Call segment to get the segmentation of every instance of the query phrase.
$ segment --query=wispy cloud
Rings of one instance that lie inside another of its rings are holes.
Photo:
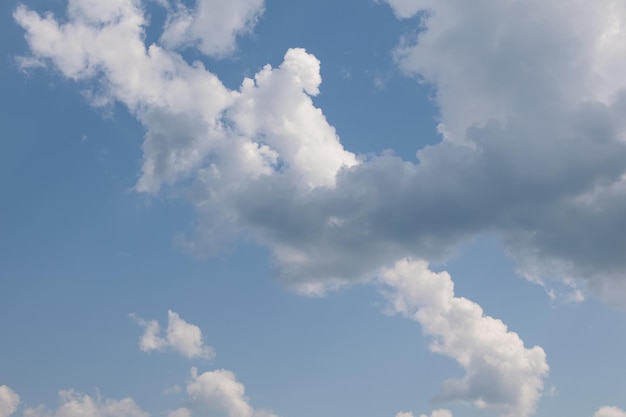
[[[11,388],[3,384],[0,388],[0,417],[7,417],[11,415],[15,412],[17,408],[20,403],[20,399],[18,394],[14,392]]]
[[[237,36],[250,32],[264,11],[264,0],[232,0],[224,3],[218,0],[198,0],[193,8],[188,8],[181,0],[176,0],[174,8],[170,8],[170,12],[160,41],[169,48],[182,48],[194,46],[203,53],[210,56],[223,57],[235,51]]]

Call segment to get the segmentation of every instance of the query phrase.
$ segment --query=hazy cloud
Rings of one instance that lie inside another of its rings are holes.
[[[3,384],[0,388],[0,417],[7,417],[13,414],[16,410],[20,402],[19,395],[14,392],[11,388]]]
[[[626,411],[623,410],[616,407],[613,407],[605,406],[603,407],[602,407],[595,413],[593,417],[626,417]]]
[[[95,399],[85,394],[77,393],[72,390],[68,390],[59,392],[59,395],[61,404],[56,411],[51,412],[42,407],[34,408],[30,408],[24,411],[24,417],[148,417],[149,414],[140,409],[136,403],[131,398],[127,398],[120,400],[103,399],[98,396]]]
[[[434,410],[430,416],[431,417],[453,417],[452,413],[448,410],[444,409],[440,409],[438,410]],[[410,412],[401,412],[396,415],[396,417],[414,417],[414,414]],[[422,414],[421,413],[420,417],[429,417],[428,415]]]
[[[453,417],[451,411],[444,409],[440,409],[438,410],[434,410],[431,415],[430,417]],[[423,414],[419,417],[428,417],[428,416]]]

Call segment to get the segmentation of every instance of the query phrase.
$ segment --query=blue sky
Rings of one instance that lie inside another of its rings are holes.
[[[535,416],[624,417],[626,406],[625,360],[626,240],[621,230],[626,199],[626,84],[625,80],[626,7],[618,1],[481,1],[470,4],[462,0],[317,1],[32,0],[0,4],[1,102],[0,181],[0,417],[181,417],[362,416],[366,417]]]

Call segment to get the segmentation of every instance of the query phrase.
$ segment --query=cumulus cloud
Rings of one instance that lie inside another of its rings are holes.
[[[197,358],[211,359],[216,355],[210,346],[205,345],[201,331],[198,326],[188,323],[184,320],[175,312],[168,310],[168,321],[167,328],[164,335],[162,335],[160,324],[155,320],[147,321],[134,314],[130,315],[135,321],[145,329],[139,343],[140,349],[145,352],[155,350],[159,351],[170,350],[177,352],[190,359]]]
[[[207,371],[199,375],[196,368],[191,369],[191,379],[187,385],[187,392],[191,406],[180,408],[169,413],[167,417],[191,417],[198,416],[221,417],[278,417],[271,412],[266,410],[258,410],[252,407],[245,395],[245,386],[239,382],[231,371],[223,370]]]
[[[180,0],[176,0],[174,7],[168,17],[160,42],[168,48],[177,48],[195,46],[203,53],[210,56],[221,57],[231,53],[235,50],[237,36],[250,32],[264,11],[264,0],[231,0],[227,2],[216,0],[197,0],[193,8],[188,8]]]
[[[502,321],[486,315],[478,304],[454,294],[454,284],[447,272],[436,273],[429,270],[427,262],[405,259],[397,263],[393,268],[384,270],[381,275],[381,281],[391,289],[387,293],[391,312],[404,315],[420,323],[424,333],[432,337],[431,351],[454,358],[465,371],[465,377],[445,381],[436,400],[470,402],[480,408],[490,408],[498,410],[504,417],[526,417],[533,413],[543,390],[543,381],[549,370],[545,353],[541,347],[526,348],[517,333],[510,331]],[[447,416],[448,411],[440,411],[437,417]]]
[[[7,417],[13,414],[16,410],[20,402],[20,399],[18,394],[14,392],[11,388],[3,384],[0,388],[0,417]]]
[[[626,417],[626,411],[623,410],[616,407],[613,407],[605,406],[603,407],[602,407],[595,413],[593,417]]]
[[[72,390],[68,390],[59,392],[61,404],[57,410],[53,412],[48,411],[44,407],[32,408],[24,410],[24,417],[147,417],[150,415],[145,412],[130,398],[126,398],[119,400],[103,399],[99,397],[93,398],[85,394],[78,393]]]

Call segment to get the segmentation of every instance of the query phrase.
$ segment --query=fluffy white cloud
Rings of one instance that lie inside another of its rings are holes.
[[[17,408],[20,402],[20,399],[17,393],[16,393],[9,387],[3,384],[0,388],[0,417],[7,417],[13,414]]]
[[[245,396],[245,386],[239,382],[231,371],[225,370],[210,371],[199,374],[196,368],[192,368],[191,379],[187,385],[187,391],[191,405],[171,412],[167,417],[191,417],[196,416],[219,417],[278,417],[271,412],[266,410],[257,410],[252,407]]]
[[[230,91],[200,63],[188,64],[178,54],[154,45],[146,46],[143,41],[146,19],[134,0],[120,0],[105,7],[111,12],[96,21],[97,13],[86,17],[94,3],[104,0],[74,0],[68,12],[68,22],[60,23],[48,14],[44,17],[20,5],[14,13],[14,18],[25,29],[34,59],[52,62],[66,77],[78,80],[96,79],[102,84],[96,94],[94,104],[115,100],[124,103],[146,127],[147,132],[144,144],[144,162],[137,189],[146,192],[157,192],[162,184],[171,184],[195,172],[200,177],[215,176],[227,187],[234,182],[269,174],[280,168],[299,176],[305,185],[314,186],[332,183],[336,172],[343,166],[356,164],[355,156],[343,149],[333,128],[328,124],[320,110],[315,108],[309,96],[317,94],[320,82],[319,61],[300,48],[287,51],[284,62],[277,70],[267,66],[253,79],[245,79],[240,91]],[[219,9],[216,2],[206,2]],[[118,17],[113,20],[109,18],[110,13]]]
[[[420,323],[425,334],[434,338],[429,349],[455,359],[466,371],[464,378],[445,381],[437,399],[445,401],[458,400],[471,403],[480,408],[492,408],[500,411],[504,417],[525,417],[532,414],[543,390],[543,380],[549,369],[543,349],[539,347],[526,348],[518,335],[508,329],[502,321],[485,315],[479,304],[454,295],[454,285],[448,272],[435,273],[429,270],[427,262],[406,259],[398,262],[392,269],[385,270],[381,275],[382,282],[391,288],[387,294],[392,312],[404,315]],[[448,411],[440,411],[437,417],[447,416]]]
[[[251,31],[263,12],[264,6],[264,0],[230,0],[226,2],[219,0],[197,0],[194,9],[187,8],[180,0],[176,0],[175,8],[169,15],[161,40],[164,45],[170,48],[175,48],[191,46],[195,46],[206,55],[221,57],[230,53],[235,50],[237,36]]]
[[[602,407],[595,413],[593,417],[626,417],[626,411],[623,410],[616,407],[613,407],[605,406],[603,407]]]
[[[61,404],[57,410],[53,412],[48,411],[42,407],[26,409],[24,413],[24,417],[148,417],[149,414],[140,409],[138,405],[130,398],[118,400],[103,399],[99,397],[94,399],[88,395],[77,393],[72,390],[59,392]]]
[[[142,319],[136,315],[131,315],[132,318],[145,329],[139,343],[140,349],[145,352],[156,350],[160,351],[167,350],[173,350],[183,355],[188,358],[202,358],[209,359],[213,358],[215,354],[212,348],[204,344],[202,333],[198,326],[188,323],[184,320],[175,312],[168,310],[168,322],[166,331],[164,336],[161,336],[161,328],[157,320],[147,321]]]

